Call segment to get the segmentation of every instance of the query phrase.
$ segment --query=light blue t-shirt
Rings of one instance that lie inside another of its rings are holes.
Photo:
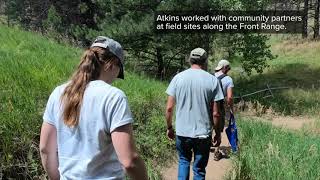
[[[227,89],[235,87],[234,86],[234,84],[232,78],[229,76],[225,76],[221,81],[223,89],[224,96],[226,97],[227,95]],[[216,71],[215,76],[218,77],[223,74],[220,70],[219,72],[217,72]]]
[[[127,98],[122,91],[100,80],[96,80],[89,83],[85,91],[82,104],[79,123],[77,127],[70,128],[65,125],[61,117],[62,109],[60,98],[66,86],[66,84],[57,87],[52,93],[49,98],[43,118],[45,122],[49,123],[56,127],[57,131],[57,137],[59,165],[60,179],[65,180],[83,179],[116,180],[125,179],[124,171],[119,161],[112,143],[111,134],[116,128],[133,122],[132,114],[129,108]]]
[[[200,69],[192,69],[190,68],[178,74],[173,78],[168,87],[166,91],[167,94],[174,97],[176,102],[176,122],[175,120],[176,135],[186,137],[197,138],[211,135],[212,131],[212,113],[211,104],[212,102],[220,100],[224,98],[221,88],[216,77],[205,71]]]

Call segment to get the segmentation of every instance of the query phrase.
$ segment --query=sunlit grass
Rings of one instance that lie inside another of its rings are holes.
[[[297,132],[291,132],[288,130],[276,128],[269,124],[248,119],[242,118],[238,122],[240,137],[241,147],[238,159],[235,162],[235,168],[229,173],[229,179],[279,179],[284,180],[307,179],[314,180],[320,178],[320,172],[319,168],[316,168],[320,162],[320,157],[319,153],[320,147],[320,140],[318,136],[310,135],[305,134],[303,131]]]
[[[247,100],[258,100],[262,105],[274,107],[272,108],[279,113],[287,115],[308,115],[312,114],[316,116],[320,115],[319,111],[320,107],[319,101],[320,97],[319,91],[320,87],[320,42],[318,41],[303,40],[300,38],[287,36],[286,38],[281,40],[282,36],[271,36],[270,44],[273,46],[271,48],[274,55],[277,55],[277,58],[269,62],[269,67],[265,69],[262,74],[254,74],[250,77],[241,76],[240,74],[233,74],[235,81],[235,95],[244,94],[267,88],[267,84],[271,87],[289,87],[289,89],[279,90],[273,91],[274,97],[265,99],[257,96],[248,98]]]
[[[65,44],[59,44],[49,39],[30,32],[23,32],[19,30],[0,26],[0,112],[0,168],[4,179],[12,178],[15,179],[40,179],[45,174],[41,166],[38,150],[40,127],[42,123],[42,115],[48,98],[52,90],[58,85],[67,81],[70,76],[79,62],[82,50],[70,46]],[[166,84],[144,77],[138,76],[126,71],[124,80],[117,81],[115,85],[124,91],[128,97],[135,121],[134,126],[137,145],[141,154],[146,161],[150,175],[150,179],[160,179],[159,169],[160,165],[171,155],[173,148],[165,137],[164,108]]]

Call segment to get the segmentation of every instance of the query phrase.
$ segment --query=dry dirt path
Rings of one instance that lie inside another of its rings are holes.
[[[224,158],[219,161],[214,161],[213,156],[214,158],[214,154],[213,151],[210,155],[208,165],[206,169],[206,179],[209,180],[222,180],[224,176],[227,172],[232,166],[232,164],[231,159],[228,159]],[[177,160],[176,162],[172,164],[169,168],[164,169],[162,173],[163,177],[164,180],[175,180],[177,179],[178,167]],[[222,142],[221,147],[230,147],[230,146],[226,135],[224,131],[222,134]],[[193,179],[192,165],[191,163],[190,172],[190,179]]]
[[[266,116],[259,117],[249,114],[247,114],[243,113],[242,116],[252,119],[265,122],[267,123],[271,123],[272,125],[277,127],[284,128],[292,130],[300,130],[306,126],[313,126],[317,119],[304,116],[280,116],[274,115],[270,116],[266,115]]]
[[[283,116],[281,117],[276,117],[272,119],[271,123],[275,126],[289,129],[296,130],[302,129],[305,125],[310,125],[315,122],[315,120],[311,118],[303,117],[299,117]]]

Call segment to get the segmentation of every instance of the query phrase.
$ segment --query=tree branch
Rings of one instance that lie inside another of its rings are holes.
[[[171,57],[170,58],[167,62],[166,65],[166,69],[170,66],[171,62],[175,57],[176,56],[183,51],[181,48],[178,52]]]

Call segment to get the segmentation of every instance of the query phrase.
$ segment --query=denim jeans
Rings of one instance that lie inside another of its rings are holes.
[[[194,138],[184,137],[180,136],[176,136],[176,147],[179,157],[178,178],[178,180],[189,180],[190,163],[192,159],[192,152],[193,150],[194,157],[193,168],[194,180],[203,180],[205,179],[206,169],[205,169],[207,165],[209,157],[210,151],[210,147],[212,138],[210,135],[209,137],[204,139]]]

